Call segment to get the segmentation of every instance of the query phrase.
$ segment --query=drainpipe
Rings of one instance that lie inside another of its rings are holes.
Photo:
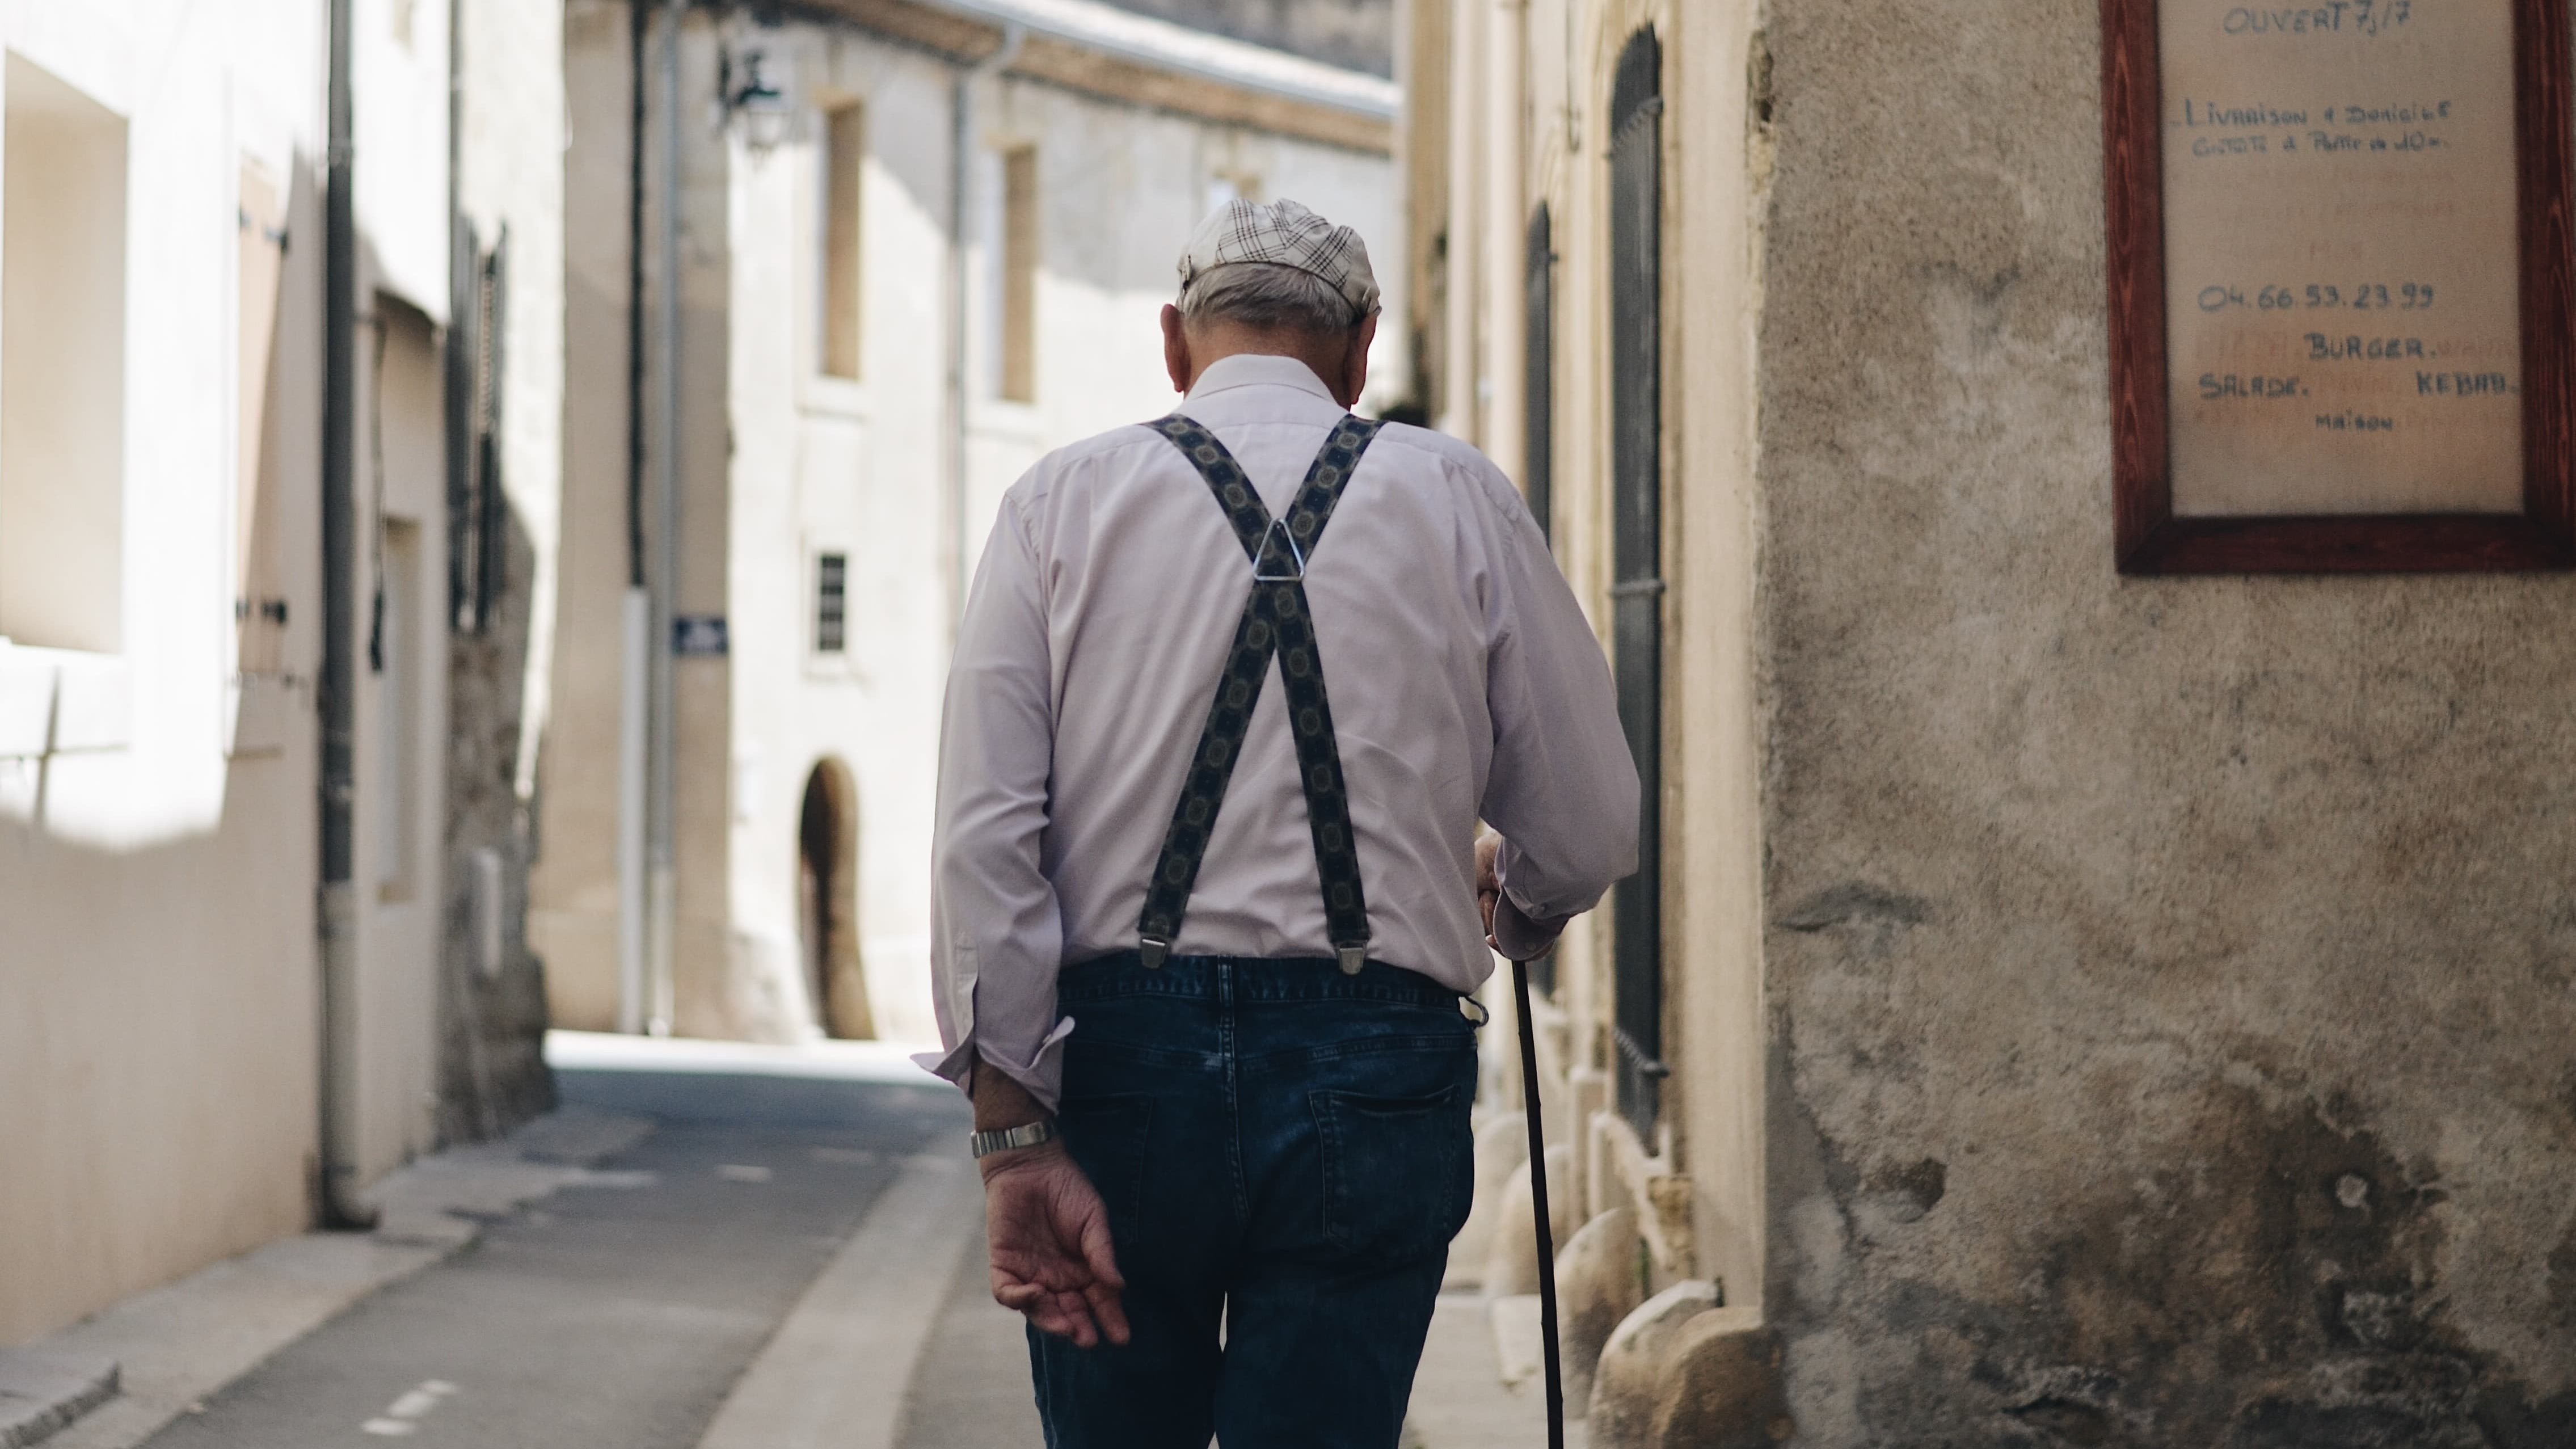
[[[649,832],[650,650],[652,607],[646,563],[646,485],[645,396],[648,380],[646,319],[645,189],[650,23],[648,0],[630,6],[630,169],[626,503],[628,586],[623,597],[617,839],[619,996],[617,1030],[630,1035],[643,1031],[647,1010],[647,843]]]
[[[682,30],[689,0],[668,0],[660,60],[665,121],[658,319],[660,352],[658,456],[653,478],[657,520],[653,598],[647,641],[652,689],[649,769],[651,802],[648,875],[650,1007],[647,1028],[655,1036],[671,1035],[675,1010],[676,859],[676,789],[673,619],[677,609],[680,450],[683,442],[681,377],[682,195],[684,129],[680,96]]]
[[[320,664],[319,881],[318,900],[320,1020],[316,1219],[327,1230],[363,1230],[374,1226],[375,1211],[358,1200],[355,976],[358,964],[353,856],[355,639],[354,633],[357,245],[353,181],[352,0],[330,0],[324,323],[324,423],[321,512],[324,642]]]
[[[1004,25],[1000,46],[978,62],[958,69],[953,85],[948,344],[949,476],[948,505],[952,555],[950,623],[952,634],[963,613],[972,566],[968,540],[968,443],[969,409],[967,362],[969,289],[966,275],[975,147],[975,96],[979,82],[1015,64],[1026,42],[1026,28],[1014,20]]]

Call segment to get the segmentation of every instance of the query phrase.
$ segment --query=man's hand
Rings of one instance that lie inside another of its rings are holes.
[[[993,1296],[1003,1305],[1023,1314],[1039,1330],[1067,1338],[1086,1350],[1106,1340],[1124,1346],[1130,1335],[1119,1298],[1124,1285],[1116,1267],[1105,1207],[1097,1191],[1058,1141],[992,1155],[980,1162],[987,1193],[988,1242]],[[1046,1115],[1034,1098],[1007,1074],[979,1066],[971,1079],[977,1131],[1003,1131],[1040,1120]]]
[[[1498,834],[1488,832],[1480,837],[1476,845],[1476,887],[1482,924],[1491,947],[1496,909],[1501,898],[1498,870],[1499,852],[1505,840]]]
[[[1476,850],[1477,890],[1480,912],[1489,949],[1514,961],[1534,960],[1549,953],[1572,917],[1543,920],[1529,915],[1502,893],[1498,865],[1505,838],[1489,832],[1478,840]]]
[[[991,1280],[995,1300],[1025,1316],[1037,1328],[1089,1350],[1104,1340],[1123,1346],[1130,1338],[1120,1299],[1124,1284],[1115,1264],[1105,1206],[1094,1187],[1058,1142],[987,1158],[985,1176]]]

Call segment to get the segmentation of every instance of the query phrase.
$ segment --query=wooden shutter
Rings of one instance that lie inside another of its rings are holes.
[[[1541,531],[1552,536],[1552,483],[1555,262],[1550,209],[1541,203],[1528,226],[1525,262],[1525,400],[1524,465],[1526,497]]]

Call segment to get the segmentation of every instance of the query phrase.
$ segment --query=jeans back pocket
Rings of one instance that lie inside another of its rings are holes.
[[[1413,1260],[1445,1248],[1466,1221],[1473,1195],[1472,1137],[1465,1090],[1455,1085],[1430,1095],[1394,1097],[1321,1089],[1309,1093],[1320,1142],[1324,1183],[1323,1232],[1330,1246],[1356,1260],[1391,1264]]]

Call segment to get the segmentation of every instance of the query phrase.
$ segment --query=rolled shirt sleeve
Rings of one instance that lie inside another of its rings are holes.
[[[933,847],[932,962],[935,1010],[945,1051],[915,1059],[940,1076],[971,1089],[971,1067],[979,1059],[1013,1078],[1053,1112],[1062,1091],[1061,1049],[1072,1023],[1057,1016],[1055,996],[1063,945],[1062,917],[1054,887],[1042,869],[1041,844],[1047,826],[1055,724],[1043,578],[1015,500],[1006,500],[970,590],[945,695]]]
[[[1508,498],[1496,542],[1490,620],[1488,695],[1494,732],[1494,754],[1481,813],[1506,841],[1497,860],[1500,883],[1510,903],[1535,922],[1554,923],[1592,909],[1611,886],[1638,869],[1641,785],[1618,710],[1615,688],[1604,653],[1537,525],[1498,470],[1488,482]]]

